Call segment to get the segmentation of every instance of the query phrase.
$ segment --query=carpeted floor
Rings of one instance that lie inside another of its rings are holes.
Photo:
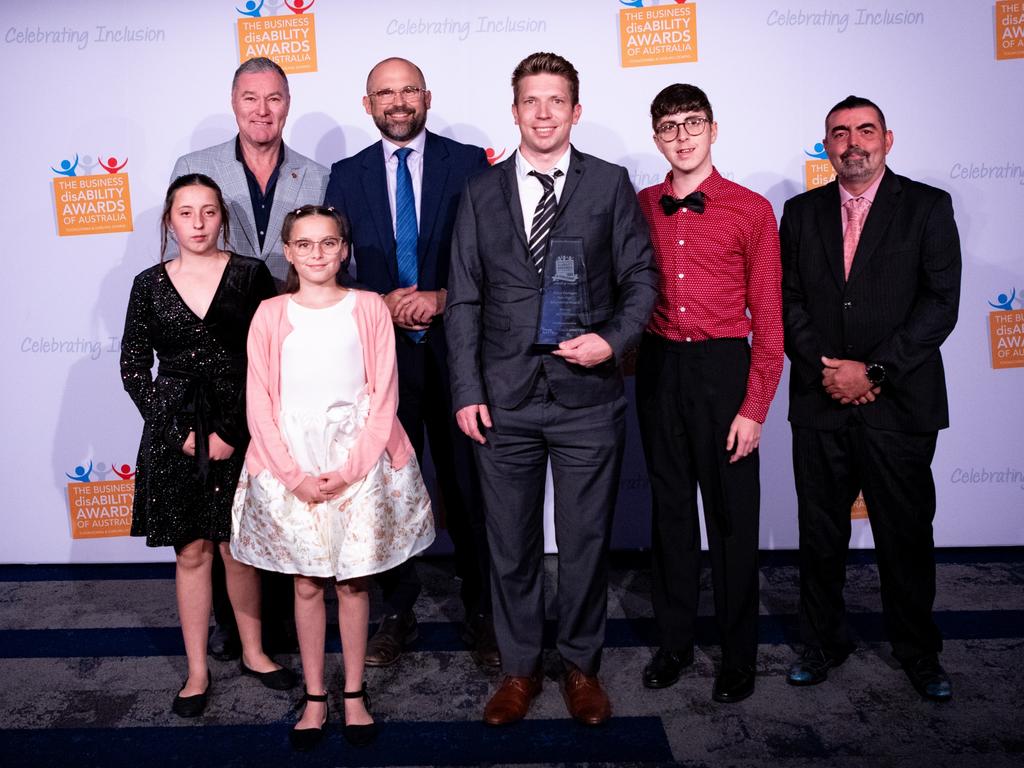
[[[422,635],[414,650],[392,668],[368,670],[367,683],[382,730],[378,744],[359,752],[347,746],[339,732],[337,627],[329,628],[328,665],[333,674],[331,732],[320,750],[306,756],[290,753],[287,737],[301,689],[277,693],[238,675],[236,663],[211,662],[213,688],[208,712],[199,722],[179,720],[168,707],[184,676],[184,657],[175,608],[172,566],[0,566],[0,763],[4,766],[163,766],[666,765],[794,768],[806,766],[1024,767],[1024,549],[940,551],[936,617],[947,643],[942,659],[955,684],[954,701],[944,705],[921,701],[895,664],[884,641],[875,571],[870,553],[853,553],[846,590],[852,625],[860,640],[858,651],[821,686],[799,690],[784,682],[796,638],[797,575],[792,553],[764,553],[758,689],[753,697],[736,705],[718,705],[709,699],[717,657],[709,585],[704,583],[697,662],[672,689],[645,690],[639,680],[653,643],[648,570],[644,556],[616,556],[610,593],[607,644],[601,676],[612,697],[615,717],[601,728],[584,728],[568,719],[558,686],[559,661],[552,650],[547,656],[545,688],[524,723],[492,729],[480,723],[482,709],[499,676],[478,669],[458,638],[459,604],[450,560],[442,558],[419,561],[425,591],[416,607]],[[554,593],[554,559],[548,563],[549,599]],[[297,669],[297,655],[278,658]]]

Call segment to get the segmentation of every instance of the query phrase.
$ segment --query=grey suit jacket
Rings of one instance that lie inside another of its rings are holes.
[[[541,279],[530,259],[517,182],[515,156],[469,179],[461,198],[454,231],[445,318],[454,410],[480,403],[507,408],[515,407],[529,394],[542,366],[553,395],[563,406],[574,408],[609,402],[623,394],[623,383],[619,365],[624,354],[636,344],[649,319],[657,293],[657,276],[647,227],[625,168],[573,150],[550,236],[582,239],[591,306],[581,323],[610,344],[614,358],[590,369],[570,364],[553,355],[532,352],[535,336],[542,294]]]
[[[236,139],[232,138],[227,142],[181,156],[175,163],[170,181],[190,173],[200,173],[210,176],[220,187],[230,214],[229,242],[224,245],[237,254],[263,259],[276,279],[283,280],[287,274],[288,264],[284,257],[280,233],[286,213],[304,204],[322,204],[330,172],[327,168],[283,145],[284,159],[280,169],[267,234],[261,251],[243,164],[236,159]]]

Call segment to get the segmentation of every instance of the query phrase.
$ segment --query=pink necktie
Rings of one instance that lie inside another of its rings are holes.
[[[849,199],[844,205],[847,215],[847,222],[843,240],[844,252],[844,275],[848,279],[852,264],[864,223],[867,211],[870,205],[869,201],[862,197]]]

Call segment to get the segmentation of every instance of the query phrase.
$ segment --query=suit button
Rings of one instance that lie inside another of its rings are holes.
[[[850,301],[844,301],[843,304],[843,308],[848,310],[852,308],[854,302]]]
[[[852,352],[854,348],[854,346],[852,345],[846,345],[846,348],[845,348],[847,352]]]

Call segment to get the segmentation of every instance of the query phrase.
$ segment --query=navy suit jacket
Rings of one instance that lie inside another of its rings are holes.
[[[352,228],[352,252],[358,282],[382,295],[399,288],[396,244],[387,187],[382,142],[378,141],[355,155],[332,164],[324,202],[344,213]],[[423,174],[420,207],[418,252],[419,260],[419,290],[437,290],[447,287],[452,232],[460,194],[467,179],[489,167],[484,150],[427,132],[423,158]],[[443,336],[443,332],[433,328],[427,336]]]
[[[948,405],[940,346],[955,326],[958,314],[961,273],[960,244],[949,193],[895,174],[887,167],[861,234],[848,280],[844,279],[843,244],[839,188],[837,181],[791,198],[785,205],[781,225],[784,319],[787,353],[791,361],[789,419],[795,425],[826,430],[838,429],[855,415],[874,428],[911,432],[931,432],[948,426]],[[888,376],[876,401],[861,406],[841,405],[822,388],[822,355],[885,365]]]

